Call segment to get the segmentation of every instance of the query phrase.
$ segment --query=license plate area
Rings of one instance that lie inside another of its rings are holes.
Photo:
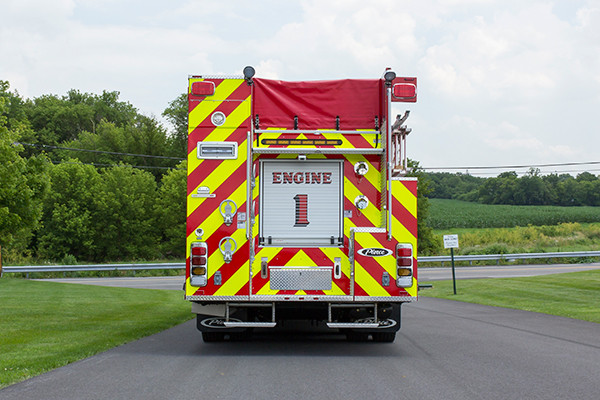
[[[313,267],[309,268],[293,267],[269,267],[270,281],[270,290],[277,290],[303,291],[314,290],[332,290],[332,267]]]

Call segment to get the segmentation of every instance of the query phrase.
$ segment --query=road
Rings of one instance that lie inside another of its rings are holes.
[[[496,266],[470,267],[456,267],[457,279],[499,278],[531,276],[600,269],[600,263],[592,263],[590,264],[559,264]],[[106,286],[174,290],[181,290],[183,285],[183,276],[169,276],[167,277],[135,277],[113,278],[75,278],[47,279],[51,281]],[[419,271],[419,282],[426,282],[438,280],[446,280],[452,278],[450,267],[437,268],[421,267]]]
[[[260,331],[248,342],[203,343],[192,321],[152,336],[119,347],[0,390],[0,399],[191,399],[238,399],[242,398],[279,399],[427,399],[597,399],[600,392],[600,324],[540,314],[423,297],[418,303],[403,306],[403,326],[394,344],[347,343],[341,335],[313,329],[308,331]]]

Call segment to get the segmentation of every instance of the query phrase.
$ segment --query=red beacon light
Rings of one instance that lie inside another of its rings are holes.
[[[400,99],[409,100],[407,99],[412,99],[416,97],[416,85],[409,83],[399,83],[394,85],[393,84],[392,94],[395,98]]]
[[[215,86],[214,82],[208,81],[196,81],[198,82],[193,82],[191,88],[191,94],[199,96],[207,96],[214,95],[215,91]]]
[[[398,77],[393,80],[392,85],[392,95],[391,102],[416,102],[417,98],[417,78],[403,77]]]

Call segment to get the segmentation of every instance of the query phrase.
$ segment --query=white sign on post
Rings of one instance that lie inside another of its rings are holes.
[[[459,248],[458,235],[444,235],[443,238],[444,244],[444,248]]]

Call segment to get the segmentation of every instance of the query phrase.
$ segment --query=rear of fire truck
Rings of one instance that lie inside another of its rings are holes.
[[[255,328],[274,328],[286,320],[310,320],[345,333],[349,340],[393,341],[400,326],[401,304],[417,300],[417,178],[406,177],[406,136],[410,130],[403,124],[409,113],[392,118],[392,101],[416,102],[416,78],[401,78],[388,68],[381,79],[355,79],[291,82],[255,78],[253,67],[245,67],[243,76],[190,76],[188,89],[189,113],[187,204],[187,248],[185,298],[192,302],[192,312],[197,314],[197,326],[206,342],[245,336]]]

